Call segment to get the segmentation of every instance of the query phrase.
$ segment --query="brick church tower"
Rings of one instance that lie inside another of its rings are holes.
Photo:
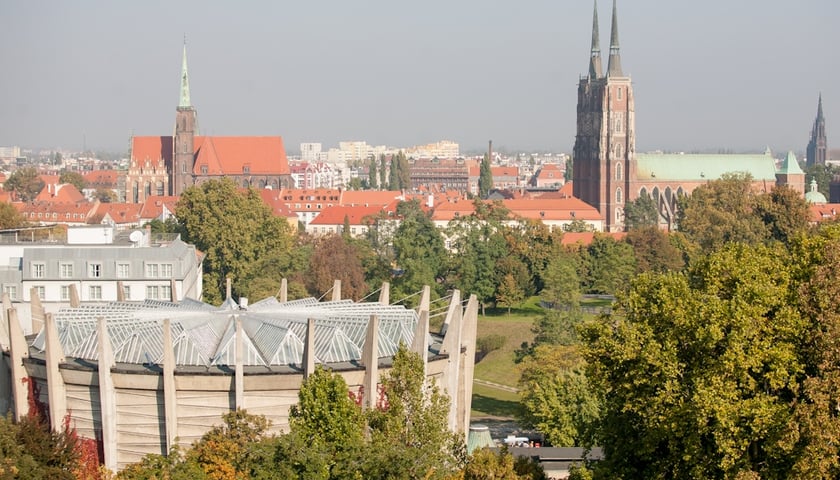
[[[187,66],[186,47],[185,43],[183,53],[180,92],[180,100],[176,112],[175,132],[173,146],[173,163],[170,170],[171,180],[170,180],[171,195],[181,195],[186,188],[194,185],[194,172],[195,152],[194,148],[196,132],[196,112],[190,101],[189,82]]]
[[[573,179],[573,195],[598,209],[605,222],[607,231],[623,231],[624,203],[637,197],[638,192],[633,191],[636,175],[634,102],[631,79],[622,72],[618,32],[617,7],[613,0],[610,48],[607,72],[603,75],[598,28],[597,0],[594,13],[589,73],[580,79],[578,90],[577,119],[577,133],[574,148]]]
[[[812,131],[806,154],[806,166],[821,165],[825,165],[827,157],[827,142],[825,128],[825,120],[823,114],[821,93],[820,95],[817,114]]]

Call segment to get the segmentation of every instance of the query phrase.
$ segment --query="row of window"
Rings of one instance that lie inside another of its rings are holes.
[[[33,219],[37,218],[40,219],[52,219],[56,220],[59,218],[59,214],[56,212],[48,213],[38,212],[36,215],[36,212],[24,212],[22,217]],[[87,214],[81,213],[65,213],[63,217],[67,220],[85,220]]]
[[[161,300],[171,300],[171,285],[150,285],[146,287],[146,299]],[[102,300],[102,286],[98,285],[90,285],[88,288],[88,299],[93,301]],[[7,294],[12,301],[18,300],[18,290],[17,285],[3,285],[3,292]],[[60,301],[70,301],[70,288],[67,284],[60,287]],[[39,299],[45,300],[45,286],[33,286]],[[124,285],[123,290],[126,300],[131,298],[131,285]]]
[[[145,278],[171,278],[173,275],[173,264],[169,263],[145,263]],[[75,278],[74,263],[63,262],[59,264],[59,278]],[[87,263],[87,278],[101,278],[103,273],[103,265],[100,263]],[[31,273],[33,278],[46,278],[46,264],[42,262],[31,262]],[[116,265],[116,278],[129,278],[131,274],[131,267],[130,263],[118,262]]]

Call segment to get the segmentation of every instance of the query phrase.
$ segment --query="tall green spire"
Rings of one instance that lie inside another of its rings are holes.
[[[589,77],[592,79],[596,79],[602,77],[602,64],[600,52],[599,29],[597,7],[597,0],[595,0],[594,5],[593,23],[592,36],[591,55],[589,71]]]
[[[185,39],[183,48],[182,65],[181,79],[179,108],[190,108],[192,107],[190,99],[189,82],[187,62],[186,43],[186,39]]]
[[[616,0],[613,1],[612,23],[610,45],[610,53],[608,67],[608,76],[613,77],[622,77],[623,75],[621,64],[619,44],[617,11]]]

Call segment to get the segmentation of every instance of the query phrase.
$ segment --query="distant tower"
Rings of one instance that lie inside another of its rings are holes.
[[[821,165],[825,165],[827,157],[827,140],[825,130],[825,120],[823,116],[821,93],[819,97],[817,116],[815,120],[807,150],[806,157],[806,166]]]
[[[593,18],[592,44],[590,58],[589,75],[580,79],[578,91],[577,120],[577,132],[574,149],[573,184],[573,195],[598,209],[605,222],[607,231],[623,231],[624,204],[637,196],[632,183],[636,176],[634,103],[631,79],[622,73],[618,33],[617,9],[615,0],[613,4],[609,60],[606,76],[603,76],[598,33],[597,1]]]
[[[186,41],[183,48],[182,67],[180,91],[180,100],[176,112],[175,133],[173,147],[173,163],[170,174],[171,176],[170,187],[172,195],[181,195],[185,189],[194,184],[193,176],[194,164],[194,145],[196,133],[196,112],[190,101],[189,82],[187,65],[186,46]]]

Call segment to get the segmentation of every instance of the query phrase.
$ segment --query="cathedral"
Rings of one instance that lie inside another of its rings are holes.
[[[199,136],[196,108],[191,104],[186,51],[186,44],[183,51],[180,84],[180,98],[176,110],[174,136],[136,136],[132,137],[129,170],[126,177],[124,194],[127,202],[143,202],[148,197],[154,195],[180,195],[189,187],[211,179],[226,177],[243,187],[268,188],[278,189],[291,186],[291,175],[281,136]]]
[[[728,173],[744,172],[752,176],[756,190],[769,191],[775,184],[787,184],[804,195],[804,173],[791,152],[778,169],[771,153],[730,155],[688,154],[638,154],[635,150],[635,108],[632,81],[622,70],[616,1],[613,0],[610,41],[606,72],[603,68],[600,43],[597,1],[594,8],[592,37],[588,73],[580,78],[578,89],[577,116],[577,132],[574,145],[573,184],[573,195],[596,208],[604,220],[605,231],[624,231],[624,204],[647,194],[653,199],[659,211],[661,225],[666,228],[674,226],[677,196],[691,193],[695,188]]]
[[[809,168],[814,165],[826,165],[827,155],[827,143],[825,127],[825,119],[823,115],[822,100],[822,95],[819,96],[817,115],[811,133],[810,140],[807,147],[806,154],[806,164]]]

